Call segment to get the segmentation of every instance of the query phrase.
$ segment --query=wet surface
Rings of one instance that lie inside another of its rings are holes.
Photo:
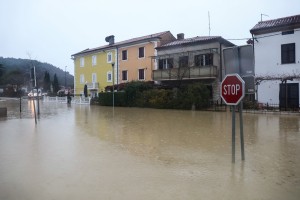
[[[276,115],[243,113],[244,120],[245,148],[246,162],[241,162],[239,139],[239,129],[237,124],[236,151],[236,164],[231,164],[231,112],[211,112],[124,108],[117,108],[81,105],[70,105],[55,103],[46,103],[40,102],[40,117],[34,122],[32,102],[23,99],[21,115],[19,109],[19,101],[0,101],[0,107],[8,107],[8,117],[0,120],[0,199],[79,199],[225,199],[300,199],[300,115]]]

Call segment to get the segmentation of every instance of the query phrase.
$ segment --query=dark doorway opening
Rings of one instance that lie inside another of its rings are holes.
[[[299,83],[286,83],[286,82],[280,84],[279,99],[279,104],[280,110],[298,110],[299,108]]]

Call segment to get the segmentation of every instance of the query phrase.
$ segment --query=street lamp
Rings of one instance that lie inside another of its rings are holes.
[[[65,66],[65,90],[66,88],[66,70],[67,66]]]
[[[113,89],[113,103],[112,101],[113,105],[113,109],[114,107],[114,67],[115,63],[113,62],[111,63],[112,67],[112,75]]]

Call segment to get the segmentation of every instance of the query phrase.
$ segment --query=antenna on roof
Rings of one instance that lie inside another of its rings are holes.
[[[209,37],[210,35],[210,30],[211,32],[210,23],[210,12],[208,10],[208,15],[209,27]]]
[[[268,15],[264,14],[261,13],[261,22],[262,20],[262,16],[265,16],[270,17]]]

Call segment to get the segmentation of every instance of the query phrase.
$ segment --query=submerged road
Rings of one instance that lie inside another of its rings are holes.
[[[234,200],[247,199],[280,200],[284,199],[298,200],[300,196],[300,115],[276,115],[244,113],[245,161],[241,161],[240,154],[238,123],[237,128],[236,164],[231,164],[231,112],[212,112],[125,108],[117,108],[81,105],[70,105],[55,103],[40,103],[41,114],[35,125],[32,109],[32,101],[23,101],[21,115],[19,112],[18,101],[1,101],[0,106],[8,106],[8,117],[0,120],[0,200],[15,200],[22,199],[35,200],[70,199],[74,200],[91,199],[163,199],[227,199]]]

